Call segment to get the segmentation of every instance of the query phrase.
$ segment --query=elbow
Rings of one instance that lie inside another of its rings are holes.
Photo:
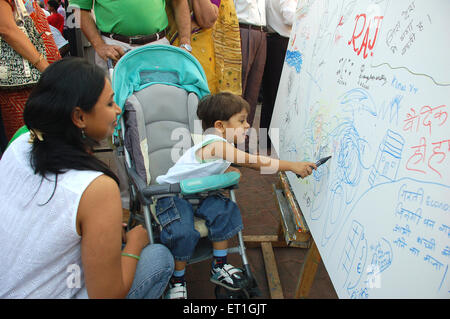
[[[213,27],[215,23],[217,18],[215,20],[211,20],[205,23],[206,24],[202,27],[205,28],[211,28]]]
[[[204,17],[198,20],[197,22],[200,27],[203,28],[207,29],[208,28],[212,28],[217,20],[218,16],[219,15],[215,14],[214,15],[206,17]]]
[[[209,8],[203,12],[200,9],[200,14],[195,14],[195,18],[198,25],[202,28],[212,28],[216,22],[218,18],[218,7],[211,3]]]

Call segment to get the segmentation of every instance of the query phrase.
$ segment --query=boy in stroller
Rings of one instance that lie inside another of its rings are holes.
[[[202,122],[204,133],[202,142],[195,145],[184,153],[182,157],[169,170],[165,175],[158,176],[156,180],[159,184],[173,184],[192,177],[201,177],[224,173],[230,171],[239,171],[229,165],[233,163],[246,167],[263,170],[269,168],[272,173],[289,170],[303,177],[310,175],[313,169],[317,168],[313,162],[296,162],[284,161],[262,156],[249,154],[236,148],[233,144],[240,144],[245,141],[246,133],[250,126],[247,121],[249,106],[245,100],[234,94],[224,92],[202,98],[197,109],[197,116]],[[206,220],[209,238],[213,244],[213,260],[211,270],[211,282],[223,286],[227,289],[236,291],[242,288],[242,274],[241,270],[227,263],[227,256],[228,240],[234,236],[243,228],[241,216],[238,206],[234,202],[220,194],[215,194],[203,199],[195,213],[190,203],[185,199],[175,196],[163,197],[158,200],[156,208],[158,219],[167,221],[161,232],[161,242],[170,249],[175,258],[175,270],[169,284],[168,298],[187,298],[186,284],[184,277],[186,264],[193,252],[200,237],[199,233],[194,228],[194,215]]]

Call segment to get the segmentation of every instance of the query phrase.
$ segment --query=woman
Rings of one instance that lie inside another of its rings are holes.
[[[190,5],[192,13],[192,35],[191,37],[192,55],[197,58],[204,70],[207,78],[209,88],[212,94],[220,92],[226,91],[239,95],[242,93],[241,78],[241,52],[239,26],[233,2],[232,0],[191,0]],[[171,11],[170,6],[166,6],[169,20],[169,31],[167,37],[172,44],[178,46],[179,42],[176,31],[176,27]]]
[[[9,146],[0,162],[0,241],[2,245],[2,261],[0,265],[0,298],[158,298],[163,292],[173,271],[173,257],[163,245],[148,245],[148,234],[142,226],[135,227],[126,234],[126,243],[122,252],[122,210],[117,177],[102,162],[92,155],[92,147],[103,139],[112,135],[120,109],[114,102],[114,95],[109,81],[101,69],[79,58],[66,58],[49,66],[30,95],[24,110],[24,121],[30,132],[19,137]]]
[[[49,64],[61,58],[57,47],[51,34],[49,26],[44,13],[36,1],[28,2],[27,10],[32,12],[30,15],[38,32],[42,33],[42,37],[46,48],[46,57],[40,54],[26,35],[17,26],[14,17],[15,6],[14,5],[14,0],[0,0],[0,37],[5,41],[18,53],[31,63],[37,69],[42,72],[47,68]],[[5,90],[0,91],[0,106],[2,118],[7,140],[9,140],[13,135],[23,124],[23,111],[25,103],[32,89],[30,88],[21,89]]]

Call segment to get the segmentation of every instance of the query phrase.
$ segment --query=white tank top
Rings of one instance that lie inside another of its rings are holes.
[[[222,174],[227,170],[231,163],[231,162],[221,159],[203,161],[197,158],[195,154],[197,150],[215,141],[226,141],[227,140],[217,135],[209,134],[203,137],[203,141],[195,145],[186,151],[180,158],[175,165],[171,167],[165,175],[161,175],[156,178],[157,183],[162,184],[172,184],[177,183],[185,179],[197,177],[204,177],[218,174]]]
[[[88,298],[84,281],[83,270],[81,262],[81,239],[76,230],[76,218],[80,199],[84,191],[93,180],[102,174],[101,172],[71,170],[58,176],[57,186],[53,195],[55,176],[49,177],[50,181],[34,174],[30,164],[29,154],[32,146],[28,143],[29,133],[21,136],[11,144],[4,154],[0,162],[0,241],[1,245],[0,270],[0,298]],[[53,193],[51,200],[47,203]]]

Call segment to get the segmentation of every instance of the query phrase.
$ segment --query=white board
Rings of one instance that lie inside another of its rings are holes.
[[[276,148],[281,159],[298,161],[318,159],[330,155],[331,159],[303,181],[288,171],[288,177],[339,298],[450,298],[450,61],[450,42],[448,18],[450,13],[450,0],[414,1],[358,1],[299,1],[284,65],[270,130],[278,129],[280,138]]]

